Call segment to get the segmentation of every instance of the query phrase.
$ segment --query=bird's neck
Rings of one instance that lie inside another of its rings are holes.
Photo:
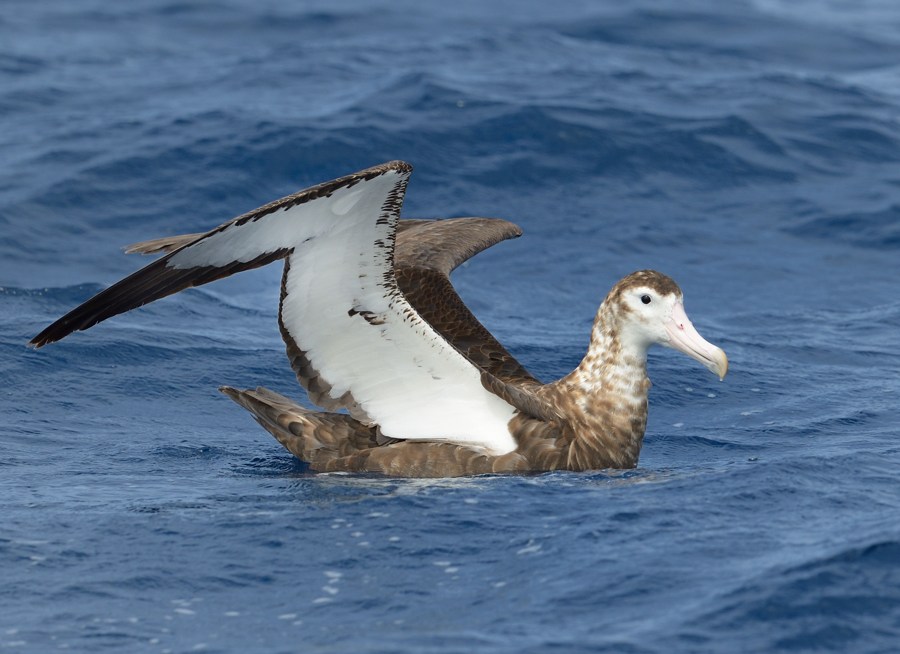
[[[646,370],[647,343],[625,339],[618,328],[619,322],[614,310],[605,303],[600,307],[594,322],[588,353],[574,371],[554,384],[556,392],[568,396],[566,415],[574,433],[569,453],[569,467],[573,469],[595,469],[607,467],[628,468],[636,466],[646,425],[648,392],[650,385]]]

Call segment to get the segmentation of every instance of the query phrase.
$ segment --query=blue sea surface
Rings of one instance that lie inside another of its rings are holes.
[[[0,11],[0,510],[0,652],[272,652],[443,653],[900,652],[900,4],[889,0],[809,0],[494,2],[178,0],[5,0]],[[460,293],[487,327],[541,380],[560,378],[581,360],[596,307],[615,280],[636,269],[656,268],[680,281],[694,325],[729,354],[732,371],[722,384],[690,358],[665,349],[650,353],[650,417],[637,470],[422,481],[310,472],[215,388],[266,386],[302,400],[277,329],[278,264],[174,296],[34,352],[25,343],[52,320],[146,262],[119,249],[138,240],[206,229],[292,191],[391,159],[414,164],[405,217],[498,216],[520,223],[526,235],[479,255],[453,276]]]

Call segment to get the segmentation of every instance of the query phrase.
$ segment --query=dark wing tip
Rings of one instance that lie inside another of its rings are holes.
[[[102,311],[98,311],[97,303],[93,302],[98,296],[85,303],[51,324],[28,342],[35,349],[39,349],[45,345],[59,341],[75,331],[85,330],[113,315],[129,309],[117,309]]]
[[[56,342],[60,340],[75,331],[86,329],[103,319],[101,318],[92,320],[88,319],[77,322],[73,320],[76,309],[52,323],[29,341],[28,345],[35,349],[38,349],[48,344]]]
[[[126,312],[190,287],[199,286],[239,272],[262,266],[288,255],[288,248],[265,253],[249,261],[239,261],[221,266],[204,266],[189,268],[170,268],[167,264],[171,254],[148,265],[100,292],[53,323],[31,340],[35,348],[60,340],[73,332],[87,329],[109,318]]]
[[[38,349],[45,345],[51,341],[44,337],[44,332],[42,332],[27,342],[27,346],[33,349]]]
[[[44,332],[42,332],[36,336],[29,341],[27,345],[33,349],[38,349],[51,342],[54,341],[46,337]]]

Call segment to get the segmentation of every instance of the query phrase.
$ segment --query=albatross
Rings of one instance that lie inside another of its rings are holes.
[[[241,390],[226,386],[219,389],[244,408],[288,450],[316,471],[366,472],[409,477],[442,477],[527,471],[622,469],[636,467],[647,422],[648,400],[647,349],[656,343],[682,351],[724,379],[728,364],[724,351],[703,339],[685,314],[682,291],[670,277],[652,270],[635,271],[614,285],[597,310],[586,355],[574,371],[553,383],[541,384],[481,325],[452,288],[450,271],[477,253],[501,241],[522,235],[519,226],[501,219],[400,220],[400,210],[412,167],[403,161],[392,161],[294,193],[237,217],[209,231],[141,242],[125,251],[163,256],[94,296],[37,334],[29,343],[37,348],[163,297],[278,260],[284,260],[278,320],[290,363],[311,402],[324,410],[315,412],[263,387]]]

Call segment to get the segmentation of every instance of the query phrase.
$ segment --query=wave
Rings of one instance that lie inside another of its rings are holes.
[[[716,600],[721,606],[696,620],[710,636],[720,630],[741,634],[744,648],[762,651],[809,651],[814,650],[863,651],[867,643],[880,642],[894,631],[890,626],[900,602],[900,571],[895,564],[900,558],[900,540],[887,539],[846,549],[799,564],[769,568],[737,589]]]
[[[862,209],[852,213],[827,214],[806,220],[784,231],[799,237],[827,240],[852,244],[859,247],[881,250],[895,250],[900,248],[900,205],[894,204],[884,209],[868,211]]]
[[[564,34],[584,40],[621,44],[644,49],[655,49],[694,53],[720,59],[733,59],[741,62],[756,61],[825,70],[849,70],[880,66],[895,53],[894,44],[876,37],[851,32],[840,27],[805,19],[799,20],[787,15],[775,16],[762,12],[750,4],[731,3],[717,7],[704,3],[672,10],[641,8],[610,12],[597,19],[581,21],[564,29]]]

